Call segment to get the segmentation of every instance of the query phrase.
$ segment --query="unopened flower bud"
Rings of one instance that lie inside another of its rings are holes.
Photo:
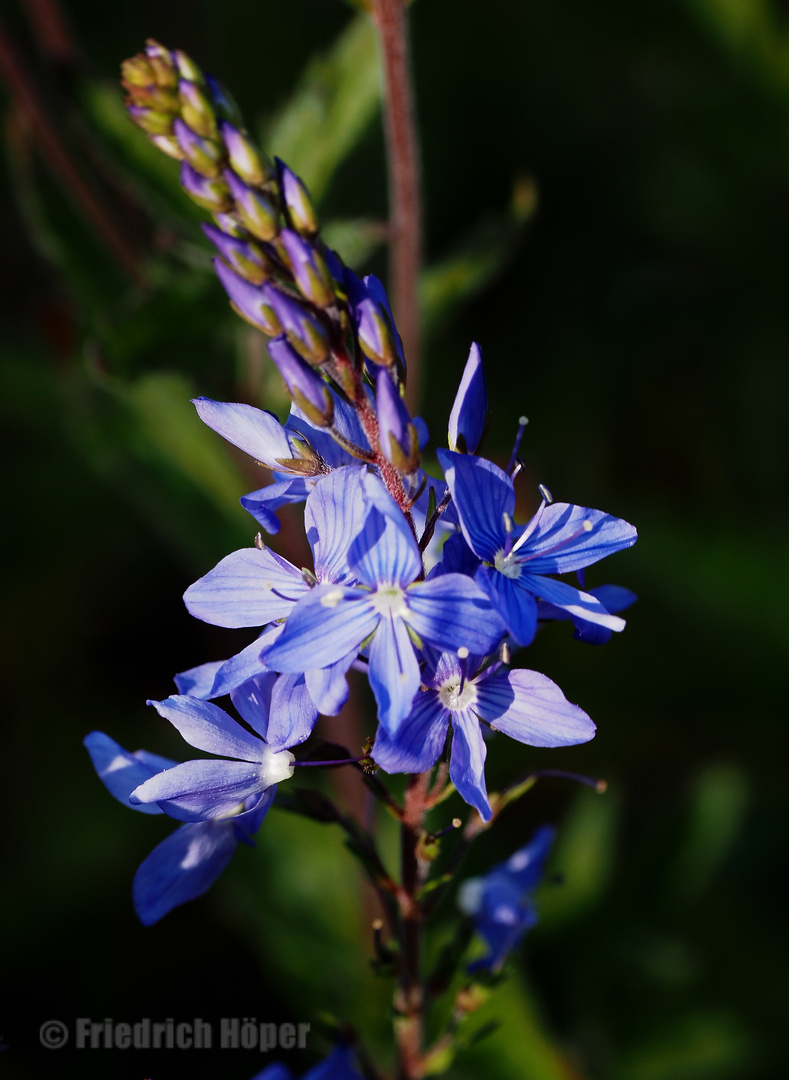
[[[128,116],[147,134],[152,136],[159,135],[171,135],[173,128],[173,118],[171,114],[163,113],[136,105],[128,106]]]
[[[266,291],[267,287],[260,288],[241,277],[228,267],[220,258],[213,260],[215,270],[229,297],[234,310],[247,321],[270,336],[278,335],[283,331]]]
[[[220,81],[211,75],[205,74],[205,80],[214,108],[215,114],[218,119],[227,121],[240,128],[243,123],[241,113],[233,97]]]
[[[226,212],[233,207],[233,201],[227,185],[222,177],[211,178],[203,176],[194,169],[187,161],[183,161],[181,166],[180,181],[184,189],[195,202],[212,212],[217,213]]]
[[[268,343],[268,350],[284,381],[289,394],[295,403],[311,423],[318,427],[327,427],[331,425],[334,411],[333,398],[327,385],[314,368],[304,361],[284,335]]]
[[[202,87],[205,86],[205,79],[202,71],[196,63],[186,53],[180,50],[174,50],[173,55],[181,79],[190,81]]]
[[[305,305],[283,291],[267,283],[262,288],[292,346],[304,359],[313,364],[319,364],[328,359],[330,352],[328,332],[317,312],[311,310]]]
[[[279,229],[279,217],[277,207],[267,194],[261,190],[247,186],[230,168],[223,173],[236,204],[235,209],[244,226],[257,238],[264,241],[273,240]]]
[[[317,233],[319,229],[318,218],[310,195],[304,183],[277,157],[276,162],[279,171],[282,196],[292,228],[302,235],[309,237]]]
[[[214,244],[223,258],[237,274],[254,284],[260,284],[272,276],[274,268],[272,262],[257,242],[251,239],[243,239],[229,235],[213,225],[205,223],[201,226],[205,234]]]
[[[255,147],[247,133],[226,121],[220,121],[219,128],[220,134],[224,142],[231,165],[236,174],[246,183],[253,186],[260,186],[275,178],[274,168],[266,157]]]
[[[205,91],[195,83],[187,80],[181,79],[178,84],[178,89],[181,108],[181,115],[190,128],[199,135],[208,136],[216,136],[216,121],[212,106]]]
[[[385,367],[396,366],[398,356],[391,327],[385,313],[375,301],[369,298],[360,303],[355,309],[356,327],[360,346],[365,356],[376,364]]]
[[[148,57],[144,54],[138,54],[133,57],[124,61],[121,66],[123,82],[129,87],[146,87],[156,82],[155,72]]]
[[[415,472],[419,465],[420,457],[418,434],[396,385],[385,367],[378,367],[376,375],[376,401],[379,429],[379,441],[381,450],[385,457],[401,474],[410,475]]]
[[[173,123],[173,131],[184,157],[195,170],[203,176],[211,178],[219,176],[225,160],[224,148],[221,142],[197,134],[178,116]]]
[[[449,418],[448,445],[450,450],[475,455],[483,435],[487,410],[487,396],[480,348],[476,343],[472,343],[469,355]]]
[[[305,298],[319,307],[327,307],[336,300],[329,271],[320,251],[311,243],[289,229],[283,229],[280,233],[280,240],[286,256],[287,263],[293,274],[296,284]]]
[[[183,160],[183,153],[180,148],[176,139],[172,136],[160,135],[150,136],[150,141],[160,150],[176,160]]]

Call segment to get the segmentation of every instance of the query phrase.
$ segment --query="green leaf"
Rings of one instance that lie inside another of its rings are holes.
[[[268,127],[262,143],[283,160],[304,180],[316,201],[323,195],[334,172],[355,146],[378,111],[382,92],[376,36],[372,22],[365,16],[358,16],[348,26],[329,53],[310,64],[292,98]]]

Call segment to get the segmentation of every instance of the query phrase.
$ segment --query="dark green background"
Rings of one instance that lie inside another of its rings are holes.
[[[522,511],[534,506],[535,483],[546,482],[557,498],[601,507],[638,525],[639,545],[589,573],[589,585],[615,580],[639,592],[626,632],[601,650],[572,643],[566,626],[552,626],[520,661],[552,676],[599,724],[595,743],[557,755],[495,743],[490,752],[489,786],[555,764],[609,779],[606,797],[544,780],[473,853],[469,869],[480,872],[524,842],[540,821],[563,823],[554,867],[566,881],[541,890],[542,925],[531,934],[498,1007],[504,1026],[449,1075],[617,1080],[765,1080],[783,1075],[778,1041],[789,969],[785,934],[787,521],[785,513],[789,244],[789,22],[778,0],[614,0],[483,4],[465,0],[420,0],[411,8],[414,64],[423,157],[428,263],[447,269],[447,303],[434,306],[425,347],[423,411],[438,445],[471,339],[484,349],[493,417],[488,452],[506,460],[520,412],[528,414]],[[310,1021],[329,1009],[385,1034],[387,986],[372,984],[352,862],[331,832],[272,811],[255,854],[243,850],[211,894],[144,931],[129,904],[132,872],[168,826],[124,811],[100,787],[79,744],[90,729],[105,729],[125,744],[179,756],[178,741],[143,703],[170,693],[172,672],[232,652],[249,636],[193,623],[179,601],[186,585],[255,532],[235,499],[259,483],[248,462],[227,453],[193,424],[189,395],[268,402],[255,344],[229,310],[169,170],[138,157],[143,136],[99,122],[87,102],[149,34],[188,51],[231,86],[252,126],[281,111],[308,61],[330,46],[354,14],[331,0],[115,3],[61,0],[79,55],[65,67],[44,56],[23,2],[7,4],[2,18],[64,142],[140,254],[144,288],[131,285],[40,154],[5,91],[0,376],[5,517],[3,686],[4,980],[12,995],[1,1062],[13,1076],[250,1078],[264,1063],[257,1054],[58,1054],[34,1049],[43,1019],[231,1016]],[[324,219],[385,216],[384,143],[377,114],[329,180],[320,204]],[[514,186],[537,207],[525,225],[508,211]],[[316,1035],[309,1054],[286,1059],[299,1072],[327,1046]],[[360,265],[386,275],[380,249]]]

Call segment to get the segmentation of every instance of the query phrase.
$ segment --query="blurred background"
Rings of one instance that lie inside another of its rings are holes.
[[[527,514],[543,481],[559,499],[602,508],[638,525],[639,544],[589,572],[589,586],[615,581],[640,594],[625,633],[600,649],[573,643],[567,623],[550,626],[519,661],[552,676],[599,724],[594,743],[557,754],[494,742],[489,755],[490,789],[538,767],[564,767],[609,780],[607,795],[544,779],[472,853],[466,870],[479,874],[523,844],[542,821],[561,826],[551,869],[563,879],[540,888],[541,921],[520,950],[511,977],[471,1027],[496,1019],[501,1027],[454,1064],[451,1077],[552,1080],[765,1080],[785,1074],[779,1038],[787,979],[786,788],[787,402],[789,398],[789,15],[780,0],[487,4],[463,0],[417,0],[410,13],[426,209],[422,412],[438,446],[471,340],[482,346],[493,413],[487,453],[505,462],[521,412],[529,416],[520,491]],[[376,42],[363,16],[338,1],[8,0],[0,17],[2,348],[0,371],[4,496],[3,953],[10,1012],[1,1022],[3,1075],[107,1077],[251,1076],[267,1062],[254,1052],[57,1052],[38,1049],[38,1024],[51,1018],[239,1017],[315,1023],[308,1050],[285,1058],[298,1075],[327,1050],[317,1028],[323,1013],[353,1020],[385,1053],[390,987],[369,971],[370,939],[355,868],[334,830],[273,810],[253,851],[242,850],[209,895],[143,930],[130,907],[133,871],[171,824],[124,811],[97,781],[80,742],[95,727],[126,745],[180,757],[179,739],[144,703],[171,693],[173,672],[236,652],[251,636],[194,622],[179,599],[185,587],[257,531],[237,497],[261,484],[253,465],[198,423],[188,399],[197,394],[284,408],[262,337],[235,317],[212,273],[197,210],[179,191],[176,169],[124,118],[116,71],[151,36],[189,53],[231,87],[253,132],[306,179],[318,200],[326,237],[357,270],[385,275],[386,178]]]

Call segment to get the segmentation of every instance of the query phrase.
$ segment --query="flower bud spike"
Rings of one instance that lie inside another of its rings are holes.
[[[279,240],[286,262],[292,273],[297,286],[304,297],[316,306],[326,308],[335,302],[335,296],[328,268],[319,250],[311,243],[302,238],[299,234],[289,229],[283,229],[280,233]]]
[[[519,419],[519,426],[517,431],[513,448],[508,466],[506,472],[511,475],[517,458],[525,429],[529,422],[528,418],[523,414]]]
[[[199,205],[214,213],[226,212],[232,208],[233,201],[227,185],[221,176],[213,178],[205,177],[195,170],[186,160],[181,163],[180,179],[181,185],[189,196]]]
[[[122,62],[121,66],[122,82],[128,89],[134,87],[147,87],[156,82],[156,74],[150,60],[146,54],[139,54]]]
[[[279,230],[279,214],[276,205],[266,193],[259,189],[250,187],[243,182],[232,169],[226,169],[224,176],[236,205],[235,209],[242,223],[258,240],[269,241],[275,238]]]
[[[249,236],[248,232],[240,225],[234,214],[231,212],[227,213],[214,214],[214,220],[217,226],[226,234],[230,236],[246,240]]]
[[[178,116],[173,122],[173,132],[184,157],[195,170],[203,176],[210,178],[216,178],[221,173],[225,160],[224,146],[216,140],[198,135]]]
[[[275,179],[275,172],[271,163],[253,144],[248,134],[226,120],[221,120],[219,124],[219,132],[226,148],[230,163],[234,171],[245,183],[257,187]]]
[[[279,158],[274,158],[279,173],[280,187],[285,208],[292,228],[301,235],[311,239],[319,230],[319,223],[316,211],[309,193],[302,180],[287,167]]]
[[[216,136],[217,132],[216,121],[212,105],[203,89],[195,83],[181,78],[178,84],[178,90],[181,107],[181,114],[183,119],[193,131],[200,135],[207,136]]]
[[[263,288],[254,285],[237,274],[220,259],[216,258],[212,261],[217,274],[228,295],[234,309],[247,321],[273,338],[282,332],[278,318]]]
[[[298,407],[316,427],[326,428],[331,425],[334,413],[334,404],[330,390],[322,378],[296,351],[283,335],[268,343],[268,351],[282,377],[289,394]]]
[[[420,454],[418,435],[401,395],[388,370],[378,366],[376,376],[376,400],[379,428],[379,440],[381,451],[386,459],[400,473],[407,476],[412,474],[419,468]]]
[[[328,332],[315,311],[311,311],[308,307],[283,291],[268,283],[262,287],[267,300],[277,317],[292,346],[307,362],[317,365],[327,360],[330,354],[330,348]]]
[[[254,284],[261,284],[272,276],[275,268],[272,262],[259,245],[253,239],[244,240],[228,235],[214,225],[204,223],[202,227],[203,231],[216,247],[220,254],[236,273]]]

